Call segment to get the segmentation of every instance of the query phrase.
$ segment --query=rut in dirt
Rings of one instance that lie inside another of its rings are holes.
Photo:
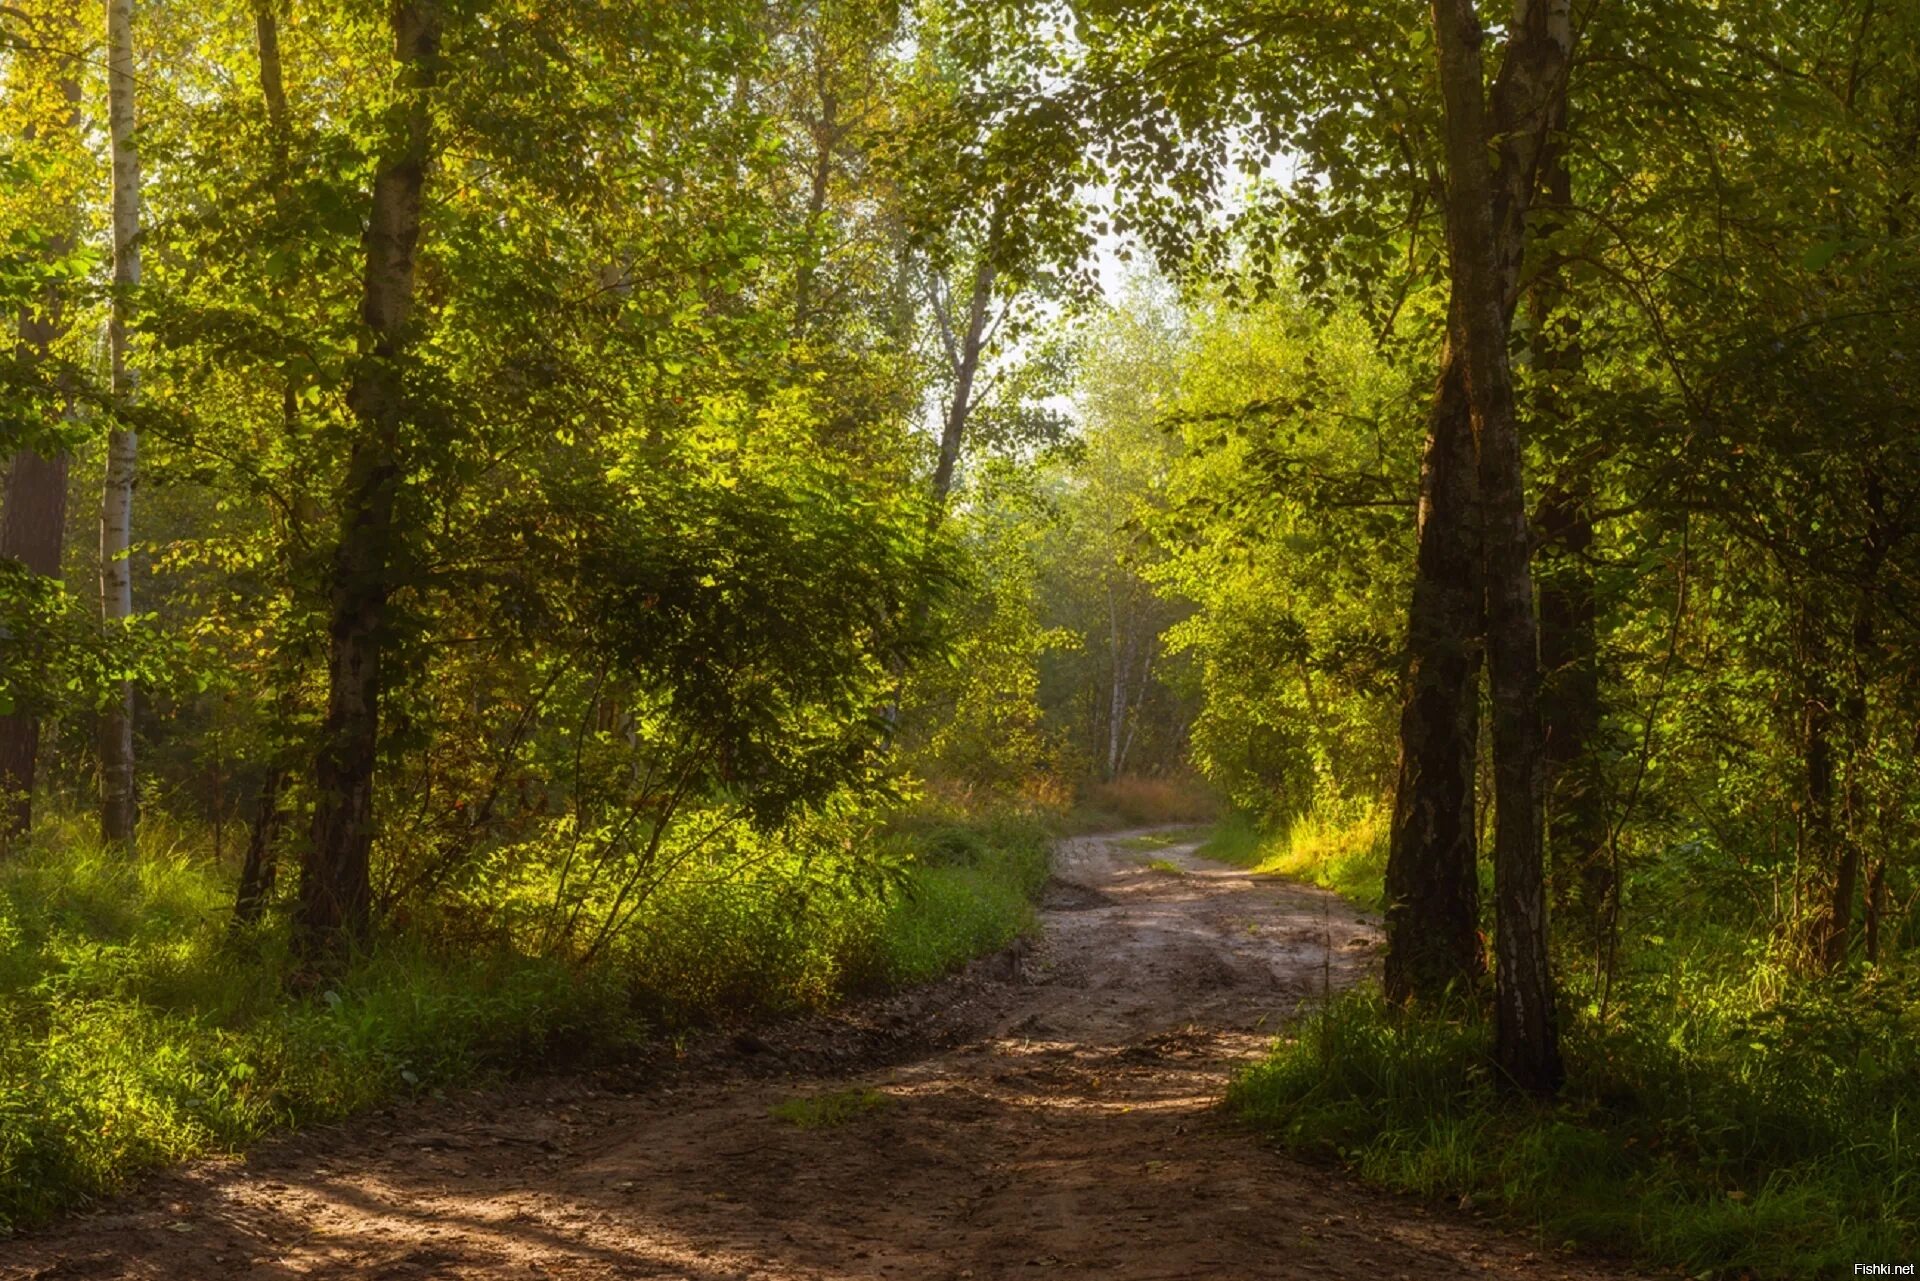
[[[1378,956],[1377,922],[1331,894],[1206,863],[1186,846],[1138,833],[1063,841],[1042,910],[1043,938],[1030,952],[1006,954],[955,980],[859,1011],[750,1037],[733,1053],[639,1090],[616,1079],[557,1081],[410,1108],[263,1146],[242,1160],[201,1164],[160,1177],[144,1193],[0,1249],[0,1278],[678,1278],[687,1281],[825,1281],[830,1278],[1041,1279],[1057,1273],[1122,1279],[1588,1277],[1618,1274],[1556,1255],[1467,1218],[1366,1191],[1340,1173],[1291,1162],[1233,1124],[1217,1105],[1232,1072],[1304,1006],[1366,975]]]

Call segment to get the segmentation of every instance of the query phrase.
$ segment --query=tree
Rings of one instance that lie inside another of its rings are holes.
[[[366,233],[360,316],[366,330],[347,396],[356,426],[340,498],[341,523],[329,581],[328,702],[315,764],[313,833],[302,865],[295,930],[306,955],[314,959],[363,939],[370,924],[374,791],[396,537],[395,504],[403,473],[401,432],[410,410],[407,362],[424,189],[433,155],[431,95],[440,76],[442,16],[437,0],[402,0],[391,12],[397,92],[379,145]]]
[[[38,415],[64,425],[69,420],[76,381],[60,364],[55,348],[71,326],[72,261],[77,251],[77,196],[65,189],[71,164],[58,164],[57,156],[76,147],[79,138],[81,89],[70,22],[43,17],[31,42],[58,51],[48,60],[53,73],[44,85],[12,86],[14,100],[27,103],[28,118],[18,123],[21,142],[51,151],[47,170],[62,174],[62,181],[46,182],[41,217],[51,214],[51,226],[32,229],[40,250],[22,297],[6,299],[19,309],[14,374],[3,384],[7,401],[27,407],[23,420]],[[12,450],[0,499],[0,560],[14,559],[36,577],[61,578],[71,454],[59,429],[26,431],[0,431]],[[23,703],[20,691],[7,691],[8,706],[0,712],[0,851],[31,831],[41,723],[36,709]],[[12,70],[15,77],[29,77],[31,65],[22,58]],[[44,94],[22,91],[30,87],[51,91]]]
[[[130,319],[141,279],[141,170],[136,136],[136,89],[132,0],[106,0],[110,148],[112,157],[112,298],[108,327],[113,422],[108,434],[106,468],[100,520],[100,585],[103,622],[110,628],[124,625],[132,616],[132,507],[136,474],[138,438],[125,416],[134,404],[139,379],[128,358]],[[122,682],[117,695],[103,710],[100,723],[101,831],[108,844],[131,845],[137,814],[134,748],[134,699],[132,682]]]
[[[1492,688],[1496,823],[1496,1060],[1516,1086],[1539,1093],[1557,1090],[1562,1078],[1548,941],[1544,876],[1542,768],[1538,719],[1538,642],[1531,568],[1531,545],[1515,400],[1507,344],[1512,305],[1495,229],[1495,193],[1486,152],[1502,135],[1489,133],[1479,52],[1483,36],[1472,0],[1434,0],[1435,43],[1445,112],[1453,341],[1460,353],[1472,417],[1484,522],[1489,660]],[[1553,0],[1520,9],[1501,80],[1530,84],[1532,98],[1544,108],[1564,75],[1573,38],[1565,0]],[[1546,130],[1536,130],[1535,157]]]

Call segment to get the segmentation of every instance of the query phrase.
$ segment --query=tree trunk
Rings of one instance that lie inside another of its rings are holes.
[[[1480,513],[1463,350],[1450,336],[1436,390],[1423,464],[1418,556],[1408,629],[1409,665],[1387,876],[1387,992],[1394,1000],[1433,999],[1450,987],[1470,982],[1480,970],[1474,780],[1477,772],[1478,684],[1483,616]],[[1503,331],[1516,303],[1528,212],[1539,163],[1564,96],[1564,75],[1571,34],[1565,0],[1520,0],[1506,57],[1493,90],[1491,138],[1497,140],[1501,163],[1485,189],[1490,205],[1493,262]],[[1450,315],[1449,334],[1458,331],[1458,318]]]
[[[1407,690],[1401,718],[1401,746],[1385,883],[1387,948],[1383,983],[1390,1000],[1434,1002],[1450,988],[1469,988],[1481,970],[1474,790],[1478,726],[1482,575],[1471,428],[1462,365],[1450,343],[1434,399],[1422,475],[1418,557],[1409,621]]]
[[[1802,687],[1801,733],[1804,775],[1799,858],[1802,880],[1813,899],[1828,868],[1834,866],[1838,845],[1834,819],[1836,770],[1832,740],[1834,695],[1828,670],[1829,654],[1822,623],[1810,603],[1803,603],[1799,622],[1800,636],[1798,645]],[[1832,954],[1830,939],[1837,925],[1829,908],[1812,922],[1812,946],[1822,959]],[[1810,905],[1794,924],[1797,929],[1807,929]]]
[[[15,558],[36,575],[60,577],[67,494],[68,458],[64,453],[48,459],[27,449],[14,453],[5,483],[4,510],[0,510],[0,558]],[[16,709],[0,717],[0,851],[31,830],[39,732],[38,717],[29,710]],[[45,343],[29,338],[24,345],[45,351]],[[42,323],[36,318],[22,323],[23,337],[30,323],[37,327]]]
[[[820,102],[820,116],[808,124],[816,149],[810,173],[808,198],[803,226],[804,244],[795,275],[795,329],[803,333],[808,329],[813,307],[813,286],[823,255],[822,241],[835,155],[844,133],[838,114],[838,98],[829,83],[829,70],[824,61],[826,54],[822,49],[818,56],[823,60],[816,66],[815,85]]]
[[[1117,777],[1120,768],[1128,703],[1127,680],[1127,661],[1117,606],[1110,581],[1106,586],[1109,609],[1110,650],[1112,666],[1109,700],[1106,763],[1106,777],[1111,780]]]
[[[1553,861],[1561,904],[1576,912],[1591,939],[1601,939],[1613,886],[1607,850],[1607,820],[1593,752],[1600,719],[1594,574],[1587,559],[1594,535],[1590,519],[1591,487],[1576,473],[1553,485],[1542,499],[1537,514],[1542,536],[1539,588],[1542,740]]]
[[[944,516],[968,419],[973,408],[973,388],[979,369],[990,302],[996,274],[984,252],[974,276],[964,331],[956,336],[944,316],[940,318],[954,382],[950,402],[944,421],[937,464],[933,480],[934,513],[932,519],[936,524]]]
[[[231,924],[236,932],[258,924],[277,880],[277,841],[287,819],[283,796],[286,779],[284,771],[277,767],[270,769],[260,789],[255,816],[250,826],[249,837],[237,889]]]
[[[0,504],[0,558],[15,558],[36,575],[60,578],[62,570],[70,456],[62,451],[49,457],[24,448],[12,455]],[[38,717],[21,708],[0,716],[0,853],[31,831],[40,728]],[[45,362],[69,323],[60,289],[49,286],[38,304],[23,308],[19,321],[18,352],[23,362]],[[80,127],[81,90],[72,59],[60,71],[56,89],[69,106],[64,126],[77,134]],[[49,261],[65,258],[72,250],[77,236],[72,226],[60,229],[45,245]],[[63,416],[71,411],[71,388],[63,386]]]
[[[1886,892],[1886,860],[1884,854],[1875,860],[1874,869],[1868,884],[1864,916],[1864,958],[1869,965],[1878,965],[1880,957],[1881,927],[1884,916]]]
[[[236,890],[230,925],[236,933],[250,928],[259,922],[277,884],[279,865],[279,840],[288,820],[286,797],[299,751],[295,745],[299,674],[305,658],[304,644],[282,638],[278,691],[271,720],[274,731],[273,755],[260,788]],[[284,83],[275,0],[260,0],[254,14],[260,88],[267,111],[273,152],[275,205],[282,207],[291,170],[291,123]],[[291,559],[304,546],[311,499],[297,482],[290,486],[290,507],[281,530],[284,553]],[[282,422],[289,444],[294,443],[298,412],[294,386],[290,379],[282,395]]]
[[[1594,750],[1601,720],[1595,579],[1589,557],[1593,540],[1591,461],[1578,458],[1547,489],[1537,509],[1542,723],[1550,864],[1557,890],[1554,906],[1570,908],[1596,946],[1603,937],[1614,885],[1607,845],[1607,816]],[[1542,423],[1564,428],[1568,416],[1560,384],[1578,376],[1583,358],[1577,313],[1568,305],[1560,274],[1563,262],[1557,255],[1548,261],[1531,289],[1533,367],[1545,382],[1541,394]],[[1564,146],[1550,139],[1542,160],[1540,235],[1550,235],[1573,202]]]
[[[295,916],[295,943],[308,962],[319,962],[363,939],[369,924],[373,791],[394,546],[400,438],[408,411],[403,361],[414,289],[424,183],[431,154],[429,93],[436,81],[441,15],[435,0],[399,0],[391,14],[401,94],[375,178],[365,252],[361,315],[367,331],[347,392],[356,427],[340,500],[341,530],[329,577],[329,697],[315,764],[315,809],[311,841],[303,859]]]
[[[1483,508],[1488,646],[1494,749],[1496,917],[1496,1059],[1508,1078],[1521,1089],[1551,1093],[1562,1081],[1548,948],[1543,859],[1542,770],[1538,718],[1538,652],[1531,569],[1531,531],[1527,520],[1517,419],[1507,346],[1509,308],[1495,226],[1480,48],[1483,37],[1472,0],[1435,0],[1433,8],[1449,180],[1448,220],[1455,337],[1464,357]]]
[[[1873,676],[1877,626],[1876,607],[1881,590],[1881,573],[1891,535],[1884,512],[1885,496],[1877,473],[1869,470],[1864,483],[1869,522],[1861,559],[1850,631],[1847,690],[1839,708],[1844,754],[1844,831],[1836,842],[1834,876],[1823,945],[1823,960],[1829,971],[1844,968],[1851,949],[1855,900],[1861,894],[1860,877],[1867,832],[1864,768],[1870,746],[1868,692]]]
[[[100,585],[103,622],[112,627],[132,617],[131,563],[132,505],[137,459],[137,435],[118,417],[135,402],[138,378],[127,362],[128,313],[140,280],[141,179],[135,136],[135,90],[132,31],[132,0],[107,0],[109,123],[112,159],[112,297],[108,326],[112,402],[116,417],[109,432],[100,524]],[[100,718],[101,835],[108,844],[129,847],[133,839],[137,810],[134,773],[133,698],[132,682],[123,682]]]

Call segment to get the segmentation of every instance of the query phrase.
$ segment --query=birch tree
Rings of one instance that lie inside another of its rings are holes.
[[[132,515],[138,444],[136,432],[121,416],[133,405],[138,388],[137,374],[127,358],[131,311],[140,282],[141,176],[136,136],[136,93],[132,0],[107,0],[108,108],[112,179],[111,213],[113,290],[108,325],[111,401],[116,417],[109,431],[100,522],[100,587],[102,620],[109,627],[124,624],[133,614],[131,565]],[[124,680],[102,713],[100,725],[101,829],[106,842],[127,847],[132,842],[137,814],[134,750],[134,704],[132,683]]]

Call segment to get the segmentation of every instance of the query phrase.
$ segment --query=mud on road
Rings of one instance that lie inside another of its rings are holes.
[[[924,990],[768,1031],[720,1037],[680,1062],[612,1076],[554,1080],[409,1106],[259,1146],[242,1159],[201,1163],[153,1178],[136,1194],[0,1248],[0,1278],[442,1278],[673,1278],[697,1281],[868,1279],[1042,1281],[1051,1276],[1148,1279],[1614,1277],[1620,1273],[1560,1256],[1470,1219],[1365,1190],[1338,1172],[1293,1162],[1234,1125],[1217,1104],[1231,1073],[1305,1004],[1362,976],[1377,961],[1377,923],[1332,894],[1199,861],[1187,845],[1148,849],[1137,833],[1064,841],[1044,904],[1042,939]],[[831,1096],[851,1104],[835,1123],[804,1128],[774,1114],[779,1105]]]

